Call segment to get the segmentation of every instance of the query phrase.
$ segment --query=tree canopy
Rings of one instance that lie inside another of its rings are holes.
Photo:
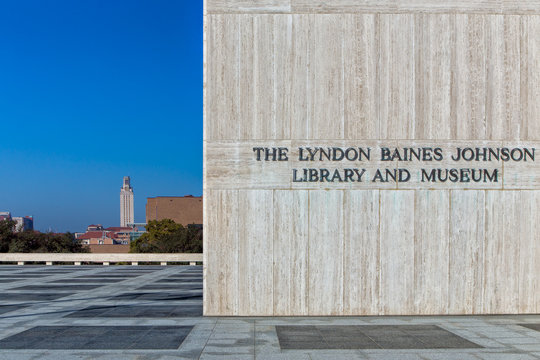
[[[11,220],[0,221],[0,252],[45,253],[65,253],[88,252],[87,248],[83,246],[80,242],[75,240],[74,235],[70,233],[44,233],[33,231],[13,232],[15,222]]]
[[[13,232],[16,222],[11,220],[4,220],[0,222],[0,252],[8,252],[10,247],[11,242],[15,239],[15,233]]]
[[[149,221],[146,227],[147,232],[136,240],[131,242],[130,247],[130,252],[135,253],[198,253],[202,252],[202,230],[194,227],[186,227],[177,223],[170,219],[165,219],[159,221],[155,220]]]

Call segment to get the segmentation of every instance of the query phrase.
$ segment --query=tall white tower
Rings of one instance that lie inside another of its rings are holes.
[[[133,202],[134,196],[133,189],[130,184],[130,177],[126,175],[123,179],[123,185],[121,189],[120,196],[120,227],[126,227],[130,223],[134,223],[134,207]]]

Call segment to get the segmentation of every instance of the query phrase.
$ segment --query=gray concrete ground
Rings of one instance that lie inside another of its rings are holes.
[[[501,316],[391,317],[202,318],[202,268],[190,266],[148,267],[116,266],[5,266],[0,266],[0,359],[235,359],[434,359],[484,359],[495,360],[540,359],[540,315]]]

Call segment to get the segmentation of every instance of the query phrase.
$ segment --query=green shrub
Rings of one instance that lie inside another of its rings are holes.
[[[158,221],[153,220],[149,222],[146,227],[147,232],[130,244],[130,253],[202,253],[202,230],[194,227],[185,227],[169,219],[165,219]]]

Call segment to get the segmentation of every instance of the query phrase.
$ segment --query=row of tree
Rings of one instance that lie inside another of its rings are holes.
[[[169,219],[158,221],[150,221],[146,227],[147,232],[130,244],[130,252],[135,253],[201,253],[203,249],[203,240],[202,229],[190,226],[185,227]],[[53,233],[43,233],[35,231],[14,232],[15,222],[10,220],[0,221],[0,252],[41,253],[74,253],[89,252],[88,247],[83,245],[70,233],[57,234]]]
[[[43,233],[35,231],[14,232],[15,222],[11,220],[0,221],[0,252],[5,252],[30,253],[34,252],[41,253],[65,253],[86,252],[90,251],[78,241],[76,241],[73,234],[69,233],[56,234],[54,233]]]
[[[136,240],[131,242],[130,247],[130,252],[135,253],[201,253],[203,249],[203,238],[202,229],[192,226],[185,227],[169,219],[159,220],[161,221],[150,220],[146,227],[146,233]]]

